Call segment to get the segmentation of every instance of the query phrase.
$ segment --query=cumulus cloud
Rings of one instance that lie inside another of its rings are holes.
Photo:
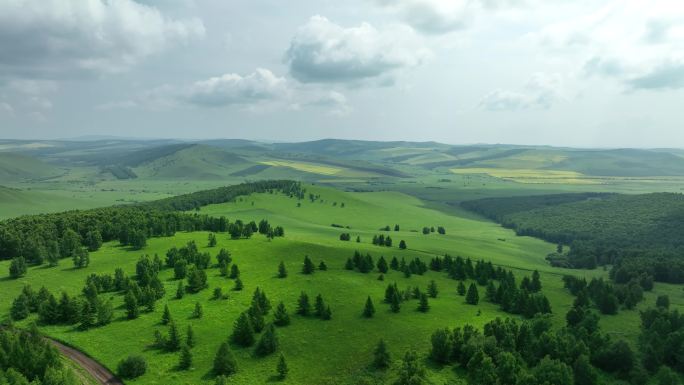
[[[485,110],[494,111],[509,111],[533,109],[547,109],[551,108],[553,104],[562,99],[562,79],[560,75],[556,74],[547,74],[537,73],[530,78],[522,91],[515,91],[499,89],[493,91],[483,97],[480,102],[478,107]]]
[[[259,68],[253,73],[243,76],[233,73],[223,75],[196,82],[185,90],[181,91],[181,98],[192,104],[203,106],[215,107],[238,104],[250,104],[262,101],[279,99],[287,93],[286,78],[275,76],[270,70]]]
[[[472,20],[485,11],[489,11],[522,5],[525,0],[373,0],[376,4],[397,14],[401,19],[414,28],[426,34],[443,34],[464,29],[468,27]]]
[[[684,62],[670,62],[661,65],[640,76],[635,77],[628,81],[629,85],[635,89],[653,90],[672,89],[679,89],[684,88]]]
[[[35,77],[54,77],[83,72],[114,72],[124,70],[145,57],[159,52],[172,45],[203,36],[205,32],[203,24],[199,19],[177,20],[167,18],[156,8],[128,0],[3,0],[0,4],[0,75]]]
[[[549,25],[532,35],[544,48],[552,49],[556,53],[584,56],[582,71],[588,75],[593,75],[616,79],[628,88],[635,89],[647,88],[660,90],[681,88],[681,65],[684,48],[684,2],[664,0],[642,1],[628,1],[614,0],[609,3],[573,18]]]
[[[366,22],[357,27],[344,28],[321,16],[314,16],[304,25],[300,27],[291,42],[285,56],[291,76],[303,83],[358,83],[371,80],[386,82],[399,69],[416,66],[426,59],[430,54],[410,28],[399,26],[394,26],[380,31]]]

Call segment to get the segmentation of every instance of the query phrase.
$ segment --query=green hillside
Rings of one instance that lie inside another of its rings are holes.
[[[5,182],[10,181],[23,181],[49,178],[59,175],[62,171],[55,167],[37,159],[24,155],[12,153],[6,153],[0,152],[0,180]]]

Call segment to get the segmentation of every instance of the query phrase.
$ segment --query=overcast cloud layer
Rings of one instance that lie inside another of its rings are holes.
[[[332,137],[350,139],[436,141],[452,143],[508,143],[595,147],[684,147],[684,2],[677,0],[630,1],[540,0],[387,0],[309,1],[247,0],[217,1],[185,0],[3,0],[0,9],[0,138],[65,138],[92,135],[114,135],[131,137],[240,138],[277,141],[309,140]]]

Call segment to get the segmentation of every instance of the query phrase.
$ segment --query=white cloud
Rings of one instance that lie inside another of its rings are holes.
[[[493,91],[483,97],[479,104],[479,108],[491,111],[509,111],[533,109],[549,109],[558,101],[563,99],[562,93],[563,87],[561,75],[555,74],[550,74],[536,73],[528,81],[523,90],[519,91],[515,91],[499,89]]]
[[[173,45],[203,36],[205,32],[203,24],[199,19],[175,20],[167,18],[157,8],[126,0],[5,0],[0,3],[0,75],[35,77],[56,77],[68,74],[87,72],[113,72],[125,70],[145,57],[159,52]]]
[[[258,68],[254,73],[243,76],[233,73],[223,75],[196,82],[181,93],[181,98],[192,104],[204,106],[216,107],[239,104],[250,104],[282,98],[287,92],[287,82],[285,78],[276,76],[270,70]]]
[[[580,56],[585,74],[614,78],[631,88],[665,89],[682,87],[680,77],[676,74],[677,70],[673,64],[684,61],[684,2],[667,0],[639,1],[614,0],[604,6],[585,12],[579,16],[548,25],[532,36],[542,47],[553,50],[555,54]],[[672,81],[671,86],[659,83]]]
[[[418,65],[431,55],[429,50],[425,48],[420,40],[410,28],[399,26],[392,26],[381,31],[367,23],[363,23],[357,27],[344,28],[321,16],[314,16],[296,32],[286,53],[286,60],[289,65],[290,74],[299,81],[305,83],[347,83],[356,84],[369,81],[385,82],[394,75],[397,70]]]

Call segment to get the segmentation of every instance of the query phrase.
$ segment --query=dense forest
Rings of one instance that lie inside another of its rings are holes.
[[[558,244],[558,253],[550,259],[558,265],[579,268],[593,268],[599,265],[615,264],[613,276],[618,276],[623,283],[645,271],[658,281],[684,283],[684,266],[679,259],[684,249],[684,195],[672,193],[658,193],[635,195],[585,193],[485,199],[461,203],[464,207],[492,219],[513,230],[519,235],[537,237]],[[564,245],[571,246],[566,254],[562,253]]]
[[[143,248],[148,237],[171,236],[177,231],[198,231],[229,232],[234,239],[262,230],[255,224],[245,224],[240,221],[231,222],[224,217],[213,217],[186,212],[206,205],[231,201],[237,197],[260,192],[278,192],[302,198],[304,194],[299,183],[290,181],[263,181],[213,189],[140,204],[20,217],[0,222],[0,259],[13,259],[9,274],[16,278],[26,273],[26,264],[56,264],[59,259],[72,258],[77,267],[85,267],[88,263],[88,252],[97,251],[103,242],[118,240],[122,245],[137,249]],[[267,231],[269,236],[283,236],[284,229],[277,227]]]

